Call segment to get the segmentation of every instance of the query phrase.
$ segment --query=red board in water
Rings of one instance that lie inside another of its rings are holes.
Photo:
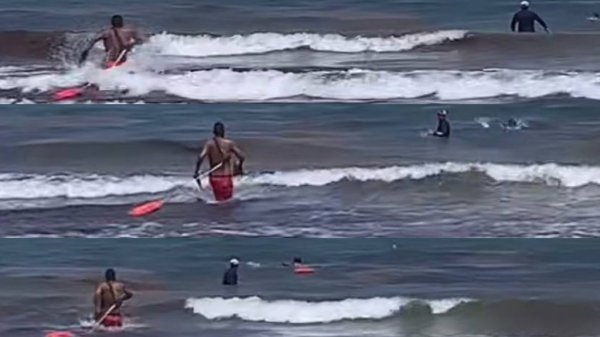
[[[144,216],[153,213],[157,211],[163,206],[164,202],[159,200],[158,201],[154,201],[150,202],[137,206],[130,211],[129,213],[131,216],[138,217]]]
[[[73,333],[65,331],[58,331],[56,332],[51,332],[47,334],[46,333],[46,337],[75,337],[75,335]]]
[[[294,268],[294,273],[299,274],[312,274],[316,271],[314,269],[306,266],[302,266],[304,267],[298,267]]]
[[[53,98],[55,99],[53,100],[61,100],[72,99],[82,95],[83,91],[82,89],[78,88],[71,88],[73,89],[68,89],[62,90],[54,94]]]

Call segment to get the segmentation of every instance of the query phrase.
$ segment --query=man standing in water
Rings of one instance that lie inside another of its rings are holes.
[[[238,283],[238,274],[239,260],[233,257],[230,261],[230,265],[226,272],[224,273],[222,283],[224,285],[237,285]]]
[[[199,171],[202,164],[207,156],[210,166],[210,183],[216,200],[220,202],[227,201],[233,197],[233,176],[243,174],[243,165],[245,158],[244,154],[232,140],[225,138],[225,127],[223,123],[218,122],[214,124],[213,131],[214,137],[206,142],[202,151],[198,158],[194,174],[194,179],[199,178]],[[237,162],[233,160],[235,155]]]
[[[80,63],[82,63],[87,59],[89,52],[97,42],[102,41],[106,52],[105,67],[108,68],[118,66],[126,62],[127,58],[127,54],[136,44],[140,44],[144,41],[136,30],[125,26],[123,17],[119,15],[114,15],[111,19],[111,28],[105,30],[97,35],[87,48],[82,53],[80,59]]]
[[[434,136],[444,138],[448,138],[450,135],[450,125],[447,119],[447,110],[441,110],[437,113],[438,121],[438,125],[436,131],[431,134]]]
[[[530,5],[528,1],[522,1],[520,4],[521,10],[514,14],[513,18],[511,22],[511,30],[515,33],[518,23],[518,32],[535,32],[535,20],[544,28],[546,32],[550,32],[546,24],[538,15],[538,14],[528,9]]]
[[[97,321],[103,318],[104,315],[108,315],[101,322],[97,322],[106,327],[121,327],[123,324],[123,318],[120,311],[122,303],[132,298],[133,294],[126,289],[125,285],[121,282],[116,281],[116,272],[112,269],[107,269],[105,273],[105,281],[98,285],[94,296],[95,314],[95,320]]]

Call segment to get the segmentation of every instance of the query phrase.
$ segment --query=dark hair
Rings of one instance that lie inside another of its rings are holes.
[[[116,28],[120,28],[123,27],[124,23],[124,20],[122,16],[120,15],[114,15],[113,17],[112,15],[111,22],[112,26]]]
[[[218,122],[214,124],[213,130],[213,134],[218,137],[224,137],[225,135],[225,127],[223,123],[222,122]]]
[[[293,263],[302,263],[302,259],[299,257],[294,257],[293,259]]]
[[[116,280],[116,272],[111,268],[110,268],[106,270],[105,274],[105,278],[106,282],[115,282]]]

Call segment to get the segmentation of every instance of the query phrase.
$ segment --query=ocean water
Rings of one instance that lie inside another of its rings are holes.
[[[96,84],[98,89],[89,89],[76,101],[85,102],[243,102],[284,101],[303,102],[326,101],[460,101],[479,100],[495,102],[499,99],[524,100],[555,96],[596,100],[600,97],[596,57],[600,51],[598,24],[585,19],[598,7],[593,1],[535,1],[533,7],[546,19],[554,34],[518,35],[508,32],[509,19],[518,6],[516,2],[493,0],[472,5],[472,1],[364,1],[334,0],[330,1],[296,1],[283,3],[268,1],[221,1],[217,2],[171,1],[152,2],[142,1],[89,3],[84,1],[57,1],[50,3],[27,1],[5,1],[0,20],[0,99],[6,103],[54,103],[52,95],[59,90],[88,83]],[[79,53],[98,29],[104,27],[113,13],[121,13],[148,36],[147,43],[136,48],[127,65],[110,71],[101,70],[98,65],[103,52],[99,49],[92,51],[91,61],[80,67],[75,66]]]
[[[600,7],[596,1],[538,0],[531,4],[552,28],[552,34],[512,34],[507,25],[519,1],[427,0],[225,1],[4,0],[0,12],[0,337],[40,337],[53,330],[70,331],[79,336],[110,334],[90,331],[91,295],[105,268],[114,267],[136,294],[126,306],[127,325],[114,336],[325,337],[477,337],[599,336],[598,247],[595,237],[599,236],[600,167],[597,102],[600,97],[600,23],[585,20]],[[205,180],[199,190],[192,178],[196,155],[216,120],[225,122],[230,137],[248,154],[247,174],[235,179],[235,200],[217,205]],[[82,49],[116,12],[143,32],[148,40],[132,52],[126,65],[112,70],[101,70],[102,49],[93,49],[87,64],[75,64]],[[230,257],[241,259],[240,287],[223,289],[219,281]],[[448,109],[452,132],[450,140],[428,137],[439,109]],[[162,210],[141,219],[127,215],[134,206],[152,200],[165,200]],[[302,278],[281,265],[299,255],[317,272]],[[71,101],[56,101],[53,95],[64,88],[78,88],[93,83]],[[505,127],[510,118],[517,120],[517,128]]]
[[[125,305],[125,330],[113,334],[120,336],[353,336],[584,336],[597,335],[600,331],[597,317],[600,304],[597,289],[599,248],[594,240],[465,239],[356,239],[340,240],[308,239],[222,239],[116,239],[94,240],[68,239],[0,239],[0,333],[4,336],[26,337],[43,335],[50,330],[69,331],[83,335],[88,333],[94,287],[101,279],[105,268],[115,267],[119,278],[128,284],[135,297]],[[231,255],[241,258],[239,287],[227,288],[220,285],[220,278]],[[280,265],[298,254],[317,270],[312,276],[298,276]],[[94,335],[107,335],[98,331]]]
[[[592,102],[541,101],[498,105],[476,104],[450,105],[341,104],[84,105],[4,105],[0,123],[3,159],[0,163],[0,235],[6,237],[40,236],[105,237],[164,237],[229,235],[291,237],[586,237],[599,235],[597,201],[600,196],[600,164],[598,160],[598,123]],[[206,181],[200,191],[192,178],[195,161],[203,141],[211,136],[212,124],[219,119],[225,122],[229,134],[247,154],[247,175],[235,179],[236,195],[232,203],[216,204]],[[436,124],[435,110],[448,107],[454,135],[447,140],[423,136]],[[131,218],[127,213],[136,204],[158,199],[168,201],[161,211],[143,218]],[[520,121],[517,129],[506,129],[503,125],[510,116]]]

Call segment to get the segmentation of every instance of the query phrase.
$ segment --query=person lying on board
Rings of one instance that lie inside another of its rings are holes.
[[[102,41],[106,53],[104,67],[109,68],[121,65],[127,61],[127,55],[135,45],[143,43],[143,38],[135,28],[125,26],[123,17],[119,15],[114,15],[111,19],[111,27],[99,33],[82,53],[79,62],[82,63],[87,59],[89,52],[97,42]]]

